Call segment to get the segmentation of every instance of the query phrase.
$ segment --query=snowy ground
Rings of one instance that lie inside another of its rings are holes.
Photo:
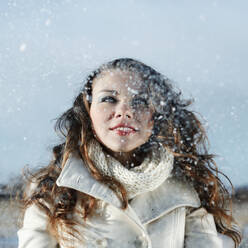
[[[13,248],[17,247],[17,236],[16,234],[18,227],[17,227],[19,212],[18,208],[15,206],[14,202],[10,204],[9,201],[4,200],[0,200],[0,214],[1,212],[0,219],[0,247],[3,248]]]

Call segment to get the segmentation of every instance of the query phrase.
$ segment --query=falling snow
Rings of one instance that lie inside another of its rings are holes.
[[[19,51],[22,52],[24,52],[26,50],[27,46],[25,43],[22,43],[19,47]]]

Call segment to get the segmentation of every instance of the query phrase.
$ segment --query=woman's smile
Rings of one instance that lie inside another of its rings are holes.
[[[129,128],[119,127],[121,128],[117,128],[112,131],[116,131],[114,132],[116,133],[120,136],[125,136],[136,133],[137,131],[134,130]]]
[[[134,134],[139,130],[130,125],[121,123],[117,125],[112,128],[110,128],[110,130],[115,132],[117,135],[122,136],[126,136],[132,134]]]

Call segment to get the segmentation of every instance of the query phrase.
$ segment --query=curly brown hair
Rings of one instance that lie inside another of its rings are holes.
[[[92,97],[92,86],[93,80],[99,76],[102,72],[115,69],[137,73],[147,87],[149,100],[154,107],[155,111],[153,116],[154,126],[152,133],[148,141],[139,148],[139,152],[143,153],[155,148],[160,144],[171,150],[174,154],[174,175],[184,180],[193,185],[199,196],[202,205],[209,213],[213,214],[218,232],[228,235],[233,239],[237,248],[241,240],[240,234],[232,223],[234,222],[231,209],[231,199],[230,194],[218,175],[224,175],[231,185],[230,180],[222,173],[218,169],[214,161],[214,155],[208,153],[208,142],[205,130],[196,113],[187,109],[192,101],[182,99],[180,91],[175,89],[170,80],[152,68],[136,60],[128,58],[120,58],[104,64],[94,71],[86,78],[83,88],[75,100],[72,107],[62,114],[57,120],[55,126],[55,131],[60,133],[64,138],[63,142],[53,147],[54,158],[49,165],[41,169],[29,177],[29,181],[35,182],[35,190],[30,194],[25,194],[23,200],[25,209],[32,204],[39,206],[49,217],[51,232],[59,239],[58,225],[63,225],[71,228],[71,234],[74,231],[75,221],[70,218],[70,213],[74,212],[77,199],[77,192],[73,189],[57,186],[56,181],[68,158],[72,153],[82,159],[92,175],[95,179],[105,183],[121,198],[123,210],[127,207],[128,201],[126,192],[123,186],[115,179],[100,174],[89,157],[88,152],[88,146],[90,141],[95,138],[92,129],[89,113]],[[96,207],[96,199],[86,194],[81,203],[83,210],[82,216],[85,219],[91,215]]]

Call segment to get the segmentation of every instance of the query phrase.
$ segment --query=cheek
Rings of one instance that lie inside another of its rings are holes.
[[[150,126],[151,125],[153,126],[154,121],[152,119],[153,113],[149,111],[145,111],[147,112],[140,113],[139,116],[140,117],[138,117],[142,124]]]
[[[97,106],[92,106],[92,108],[90,110],[90,114],[91,120],[94,126],[99,126],[104,123],[103,122],[108,120],[110,115],[111,115],[111,111],[107,108],[102,106],[101,107],[99,106],[95,107]]]
[[[154,121],[152,120],[150,120],[147,125],[149,129],[153,129],[154,123]]]

